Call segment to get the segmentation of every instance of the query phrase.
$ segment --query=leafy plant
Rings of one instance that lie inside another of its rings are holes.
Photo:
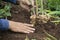
[[[11,5],[9,3],[5,5],[4,8],[0,9],[0,18],[5,17],[7,20],[7,16],[11,16],[10,9],[11,9]]]
[[[54,10],[59,10],[60,12],[60,0],[47,0],[47,4],[48,8],[53,10],[56,9]]]
[[[56,23],[60,23],[60,13],[59,9],[60,11],[59,4],[60,6],[60,1],[58,0],[47,0],[47,4],[48,2],[47,6],[48,6],[45,10],[44,7],[43,1],[45,0],[34,0],[36,1],[35,5],[36,3],[36,8],[34,9],[36,9],[35,13],[32,14],[35,14],[30,16],[32,17],[30,17],[32,20],[33,24],[37,23],[36,22],[37,20],[39,24],[41,22],[46,23],[50,20],[50,22],[52,22],[56,24]],[[45,40],[57,40],[55,37],[49,34],[45,31],[44,32],[48,37],[45,38]],[[52,9],[56,9],[54,11],[50,10]],[[53,18],[53,20],[51,20],[49,19]],[[59,2],[58,3],[58,1],[59,1]],[[55,5],[55,3],[56,3],[56,4]],[[47,8],[48,8],[48,9],[47,10]]]
[[[31,15],[30,19],[31,18],[33,22],[33,24],[37,23],[35,21],[40,21],[39,24],[41,22],[46,23],[47,23],[47,22],[49,18],[50,17],[48,17],[44,14],[46,13],[44,9],[44,7],[43,0],[35,0],[36,4],[35,2],[36,6],[36,9],[35,7],[36,11],[34,15]],[[39,20],[37,20],[37,19],[38,19]]]
[[[55,20],[52,21],[50,21],[56,24],[59,24],[60,22],[60,11],[53,11],[51,12],[50,12],[46,15],[51,15],[49,16]]]
[[[37,23],[34,21],[40,21],[39,24],[40,22],[47,23],[50,19],[50,22],[52,22],[56,24],[59,24],[60,22],[60,11],[56,11],[59,10],[60,10],[59,6],[60,4],[60,0],[47,0],[46,4],[47,3],[46,5],[49,7],[45,8],[44,10],[44,3],[43,5],[44,1],[45,0],[34,0],[36,1],[35,5],[36,3],[36,9],[35,7],[36,11],[37,12],[33,13],[35,15],[31,15],[30,19],[31,18],[33,22],[33,24]],[[51,11],[51,9],[56,9],[53,11]],[[51,20],[52,17],[54,20]],[[48,11],[47,9],[48,8]],[[37,20],[38,19],[40,20]]]

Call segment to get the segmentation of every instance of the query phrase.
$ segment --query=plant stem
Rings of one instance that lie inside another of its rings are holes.
[[[6,15],[6,19],[7,21],[7,17]]]
[[[43,16],[43,0],[41,0],[41,12]]]
[[[38,15],[38,0],[36,0],[36,15]]]
[[[54,40],[58,40],[56,38],[49,34],[44,30],[43,30],[45,34],[49,37]]]

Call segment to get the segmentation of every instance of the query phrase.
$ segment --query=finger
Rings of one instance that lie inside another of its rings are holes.
[[[30,27],[26,27],[26,29],[32,30],[36,30],[35,29]]]
[[[16,30],[12,30],[15,32],[27,33],[31,33],[29,31],[22,29],[18,29]]]
[[[27,32],[32,33],[35,31],[29,30],[27,30]]]
[[[34,31],[27,29],[26,29],[22,32],[27,33],[33,33]]]
[[[25,24],[23,25],[33,27],[33,24]]]
[[[34,32],[26,27],[23,28],[21,28],[23,29],[19,28],[18,27],[17,32],[28,33],[32,33]]]
[[[34,28],[28,29],[31,27],[27,28],[26,27],[20,30],[22,31],[19,32],[28,33],[33,33],[35,29]]]
[[[28,33],[29,34],[31,32],[25,31],[22,32],[24,33]]]

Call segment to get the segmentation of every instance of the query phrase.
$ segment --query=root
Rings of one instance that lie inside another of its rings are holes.
[[[43,24],[48,22],[50,19],[50,17],[46,15],[42,15],[36,16],[37,15],[32,15],[30,18],[34,24],[36,20],[37,22],[42,23],[43,23]]]

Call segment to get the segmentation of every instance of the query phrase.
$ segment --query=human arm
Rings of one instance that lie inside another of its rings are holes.
[[[5,19],[0,19],[0,30],[3,31],[10,29],[12,31],[16,32],[29,33],[33,33],[35,29],[31,27],[28,26],[34,26],[30,24],[29,24],[16,22],[12,21],[9,21]]]
[[[4,31],[2,30],[8,30],[9,26],[9,24],[8,20],[4,19],[0,19],[0,30]]]

